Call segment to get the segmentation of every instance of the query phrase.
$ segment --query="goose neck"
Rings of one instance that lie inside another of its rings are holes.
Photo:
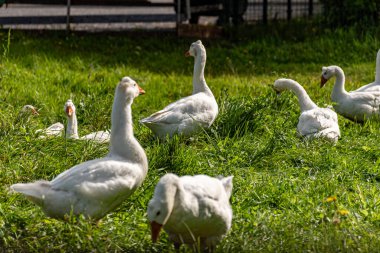
[[[380,50],[378,50],[376,60],[376,69],[375,78],[375,82],[380,83]]]
[[[343,71],[340,67],[336,66],[335,67],[335,74],[336,78],[332,93],[332,98],[334,98],[342,96],[342,95],[347,93],[344,86],[345,82],[345,76]]]
[[[293,92],[294,92],[298,99],[299,104],[301,112],[317,108],[317,106],[311,99],[304,88],[298,83],[294,81],[291,81],[287,82],[287,88]]]
[[[68,120],[66,132],[66,138],[70,138],[77,139],[79,138],[78,134],[77,125],[77,118],[75,113],[75,111],[71,117],[68,117]]]
[[[148,164],[145,152],[139,143],[135,138],[133,134],[132,113],[131,104],[132,106],[133,99],[129,98],[125,99],[126,98],[116,92],[111,116],[111,129],[110,152],[110,156],[116,155],[122,158],[131,162],[142,164],[145,173],[147,172]]]
[[[200,92],[210,91],[206,83],[204,75],[204,71],[206,63],[206,51],[204,50],[199,49],[195,58],[193,74],[193,94]]]
[[[165,216],[163,220],[163,224],[166,224],[173,211],[175,204],[176,199],[178,194],[180,194],[179,183],[179,178],[176,176],[169,178],[171,179],[170,181],[166,181],[162,186],[163,190],[159,190],[162,192],[162,197],[161,195],[163,202],[161,203],[165,206],[163,208],[165,215]]]

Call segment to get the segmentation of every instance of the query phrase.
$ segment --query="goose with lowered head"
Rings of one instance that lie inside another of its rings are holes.
[[[354,90],[354,92],[363,92],[361,91],[368,92],[380,92],[380,50],[378,50],[376,60],[376,66],[375,81],[366,85],[363,86],[358,89]]]
[[[64,110],[68,119],[66,133],[66,138],[78,139],[83,140],[87,140],[96,142],[101,143],[105,143],[110,141],[110,132],[108,131],[99,131],[88,134],[79,138],[78,132],[78,128],[76,112],[76,108],[71,99],[67,100],[64,106]]]
[[[193,94],[170,104],[163,109],[139,121],[152,130],[155,135],[161,138],[165,138],[167,135],[171,137],[175,134],[189,136],[196,132],[202,128],[206,128],[211,126],[218,114],[218,105],[212,92],[207,85],[204,76],[204,72],[206,61],[206,52],[205,48],[200,40],[199,40],[191,44],[190,49],[186,52],[185,56],[193,56],[195,59],[193,77]]]
[[[169,235],[169,239],[173,242],[176,249],[179,250],[180,245],[184,243],[196,247],[199,238],[201,248],[212,250],[215,246],[229,230],[231,226],[232,216],[232,210],[229,201],[232,191],[232,176],[218,179],[204,175],[188,176],[179,177],[169,173],[162,177],[155,188],[154,195],[148,205],[147,215],[151,225],[152,241],[156,242],[162,227]]]
[[[336,142],[340,136],[340,132],[337,115],[334,111],[329,108],[321,108],[316,105],[311,99],[303,87],[297,82],[293,80],[284,78],[276,80],[274,84],[274,88],[277,92],[281,92],[285,90],[290,90],[294,92],[298,99],[300,107],[301,113],[297,127],[297,130],[300,135],[309,138],[325,138],[334,142]]]
[[[12,185],[11,189],[21,193],[26,196],[29,200],[40,206],[47,215],[54,218],[64,219],[68,215],[82,215],[94,219],[100,219],[109,212],[113,210],[132,194],[141,184],[146,176],[148,168],[148,163],[146,155],[143,149],[133,135],[131,106],[134,98],[145,92],[130,77],[124,77],[119,83],[116,88],[111,117],[112,122],[110,148],[109,154],[105,157],[85,162],[75,166],[67,170],[60,174],[51,181],[38,181],[31,183],[20,183]]]
[[[328,80],[334,76],[337,77],[331,94],[331,99],[334,103],[333,106],[336,112],[345,117],[353,121],[358,122],[362,122],[368,119],[374,118],[379,120],[380,92],[372,91],[363,91],[359,92],[355,91],[349,92],[346,91],[344,86],[345,82],[345,76],[343,70],[338,66],[322,67],[321,84],[322,88]]]

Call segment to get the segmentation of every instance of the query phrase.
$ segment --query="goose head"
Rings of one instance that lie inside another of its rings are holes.
[[[335,66],[330,66],[328,67],[322,67],[321,82],[320,87],[322,88],[329,79],[336,74],[336,70]]]
[[[283,91],[288,89],[289,81],[289,79],[281,78],[282,79],[278,79],[274,82],[273,87],[274,91],[275,90],[278,95],[282,93]]]
[[[69,100],[67,100],[64,106],[64,110],[68,118],[70,118],[75,114],[76,110],[75,106],[70,98]]]
[[[145,92],[132,78],[128,77],[123,77],[119,83],[117,88],[121,93],[125,94],[126,97],[129,98],[133,99],[138,96],[141,95],[145,94]]]
[[[191,56],[196,57],[199,53],[201,51],[205,51],[205,49],[201,41],[199,40],[197,41],[192,43],[189,49],[185,54],[186,57]]]
[[[22,108],[21,112],[24,113],[30,112],[35,115],[39,115],[38,111],[37,110],[34,106],[30,105],[26,105]]]
[[[148,205],[147,215],[150,222],[151,227],[151,231],[152,241],[156,242],[158,238],[161,229],[166,223],[170,217],[172,211],[174,206],[175,198],[178,188],[178,176],[169,173],[162,177],[156,186],[155,189],[153,198],[150,201]]]

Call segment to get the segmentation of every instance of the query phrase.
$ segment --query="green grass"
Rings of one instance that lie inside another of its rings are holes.
[[[304,86],[313,100],[320,106],[330,104],[331,81],[323,90],[319,88],[321,66],[339,64],[347,75],[347,91],[373,81],[376,53],[380,46],[375,33],[358,36],[352,31],[323,32],[286,36],[274,32],[267,35],[261,33],[250,39],[204,41],[207,51],[206,79],[218,101],[220,113],[212,127],[190,139],[178,138],[163,142],[154,138],[149,130],[140,125],[137,121],[175,100],[191,93],[193,59],[183,57],[183,53],[195,39],[178,38],[170,35],[154,35],[150,36],[89,34],[65,36],[54,32],[35,34],[12,31],[9,41],[7,32],[0,33],[0,39],[3,46],[0,75],[0,248],[6,252],[39,252],[43,251],[82,252],[156,252],[175,251],[164,232],[158,244],[152,245],[146,214],[147,203],[152,196],[154,187],[160,177],[169,172],[181,175],[207,174],[213,176],[234,174],[234,187],[231,201],[234,214],[232,229],[218,247],[217,252],[378,252],[380,248],[380,143],[380,122],[369,122],[363,125],[353,123],[339,116],[342,137],[335,146],[323,140],[306,141],[296,136],[299,108],[295,96],[288,91],[277,98],[270,86],[277,78],[288,77],[296,80]],[[28,182],[40,179],[50,180],[63,171],[78,163],[103,156],[108,152],[108,146],[57,138],[45,140],[38,139],[34,131],[58,121],[66,123],[63,110],[64,102],[71,97],[77,106],[79,134],[83,135],[95,130],[108,129],[115,85],[125,75],[132,76],[146,91],[146,95],[138,97],[133,104],[133,114],[135,135],[145,149],[149,160],[149,173],[142,186],[116,210],[108,215],[97,225],[80,217],[64,222],[45,217],[41,210],[20,195],[9,193],[9,185],[18,182]],[[18,113],[24,104],[32,104],[39,108],[40,116],[26,116]],[[329,196],[336,196],[336,202],[325,202]],[[341,209],[349,211],[347,215],[340,214]]]

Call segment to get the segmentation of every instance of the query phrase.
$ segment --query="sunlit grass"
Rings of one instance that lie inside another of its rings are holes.
[[[342,137],[335,146],[323,140],[305,141],[295,133],[300,110],[296,98],[288,91],[277,98],[270,86],[279,77],[293,78],[303,85],[313,100],[320,106],[330,104],[331,84],[319,89],[320,72],[323,65],[340,64],[347,76],[347,90],[372,82],[374,78],[376,52],[380,45],[375,36],[357,36],[351,32],[338,31],[300,39],[276,36],[266,36],[234,42],[223,40],[204,41],[207,51],[206,80],[216,97],[221,111],[213,126],[190,139],[179,137],[166,141],[158,141],[138,121],[177,99],[191,93],[193,59],[184,57],[183,53],[195,39],[179,39],[170,35],[145,37],[118,35],[71,35],[67,37],[53,32],[36,35],[12,31],[8,47],[8,33],[0,33],[4,51],[1,62],[0,79],[0,248],[8,252],[32,252],[51,251],[80,252],[99,251],[156,252],[175,251],[164,233],[158,244],[152,245],[145,211],[157,180],[167,172],[181,174],[234,175],[234,189],[231,201],[234,213],[232,229],[216,250],[221,252],[376,252],[380,247],[380,229],[380,157],[380,123],[373,121],[360,126],[339,116]],[[59,221],[45,217],[41,210],[21,196],[9,192],[8,187],[14,183],[44,179],[49,180],[75,164],[108,154],[108,146],[59,138],[43,140],[37,138],[35,131],[58,121],[67,124],[62,107],[69,97],[77,106],[79,134],[84,135],[93,131],[109,129],[111,108],[115,86],[121,77],[126,75],[131,76],[146,90],[146,95],[138,97],[133,104],[133,114],[135,135],[145,149],[149,160],[149,171],[145,182],[123,205],[96,224],[79,217],[66,222]],[[21,115],[19,112],[24,104],[32,104],[39,109],[40,116]]]

